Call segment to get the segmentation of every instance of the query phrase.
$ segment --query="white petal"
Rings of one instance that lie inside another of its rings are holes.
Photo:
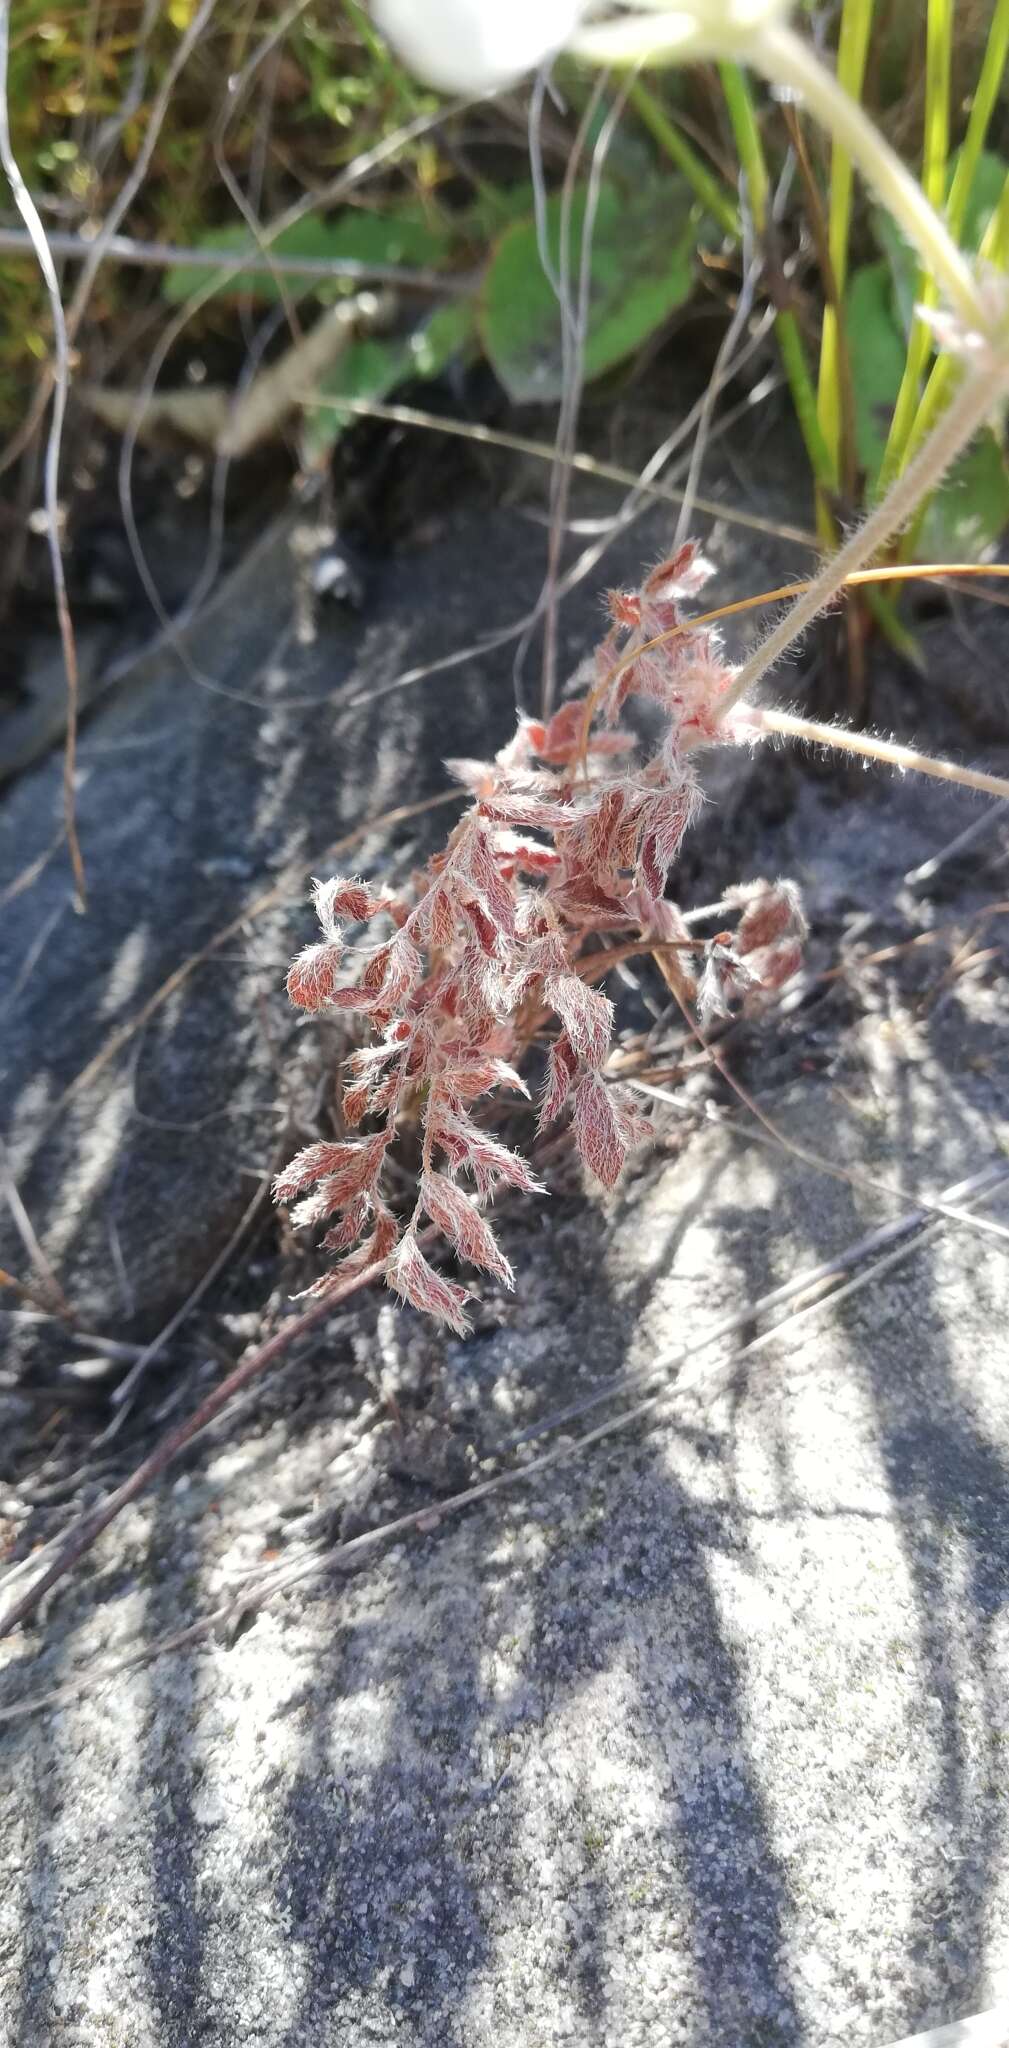
[[[472,94],[490,92],[515,81],[538,66],[565,43],[583,12],[584,0],[373,0],[373,19],[406,66],[430,84],[444,91]]]

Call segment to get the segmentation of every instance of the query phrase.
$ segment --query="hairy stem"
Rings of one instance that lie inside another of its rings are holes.
[[[767,706],[760,711],[760,724],[764,731],[846,752],[891,766],[903,772],[914,772],[969,788],[1000,798],[1009,798],[1009,780],[984,771],[969,769],[957,763],[923,754],[917,750],[872,734],[808,720]]]
[[[910,465],[895,480],[886,497],[832,558],[743,666],[720,702],[719,713],[723,716],[757,684],[841,592],[847,579],[867,562],[912,518],[920,502],[933,490],[1009,388],[1009,364],[1004,363],[995,372],[989,363],[970,370],[952,403]]]

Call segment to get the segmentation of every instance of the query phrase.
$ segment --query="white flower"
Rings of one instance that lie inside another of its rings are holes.
[[[566,46],[597,64],[707,60],[711,58],[744,57],[763,31],[785,20],[793,0],[693,0],[693,4],[670,7],[662,0],[638,0],[617,14],[602,0],[372,0],[375,21],[408,68],[431,84],[448,91],[480,95],[514,82]]]
[[[373,0],[373,19],[406,66],[419,77],[443,91],[476,95],[494,91],[534,70],[568,41],[585,10],[585,0]]]

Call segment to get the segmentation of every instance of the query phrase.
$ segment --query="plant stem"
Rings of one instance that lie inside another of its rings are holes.
[[[962,231],[966,208],[1009,54],[1009,0],[996,0],[981,67],[975,90],[966,132],[960,151],[946,209],[948,224],[952,233],[959,238]]]
[[[733,241],[738,241],[742,232],[738,210],[719,182],[652,92],[638,79],[629,86],[627,98],[655,140],[674,164],[683,172],[700,202]]]
[[[769,707],[760,710],[760,723],[763,730],[829,747],[893,766],[903,772],[916,772],[937,779],[958,784],[998,798],[1009,799],[1009,780],[987,772],[967,768],[958,763],[922,754],[917,750],[868,733],[816,722]]]
[[[302,1335],[326,1318],[341,1301],[380,1278],[384,1267],[378,1263],[336,1285],[303,1314],[285,1322],[273,1337],[246,1356],[213,1390],[190,1416],[166,1434],[130,1476],[73,1525],[55,1559],[0,1618],[0,1638],[9,1634],[30,1615],[44,1595],[71,1570],[123,1508],[140,1495],[216,1417],[233,1397],[258,1377]]]
[[[747,183],[749,202],[757,232],[763,234],[766,227],[769,190],[769,182],[757,120],[745,74],[736,62],[726,61],[719,65],[719,71],[740,164]]]
[[[843,337],[841,329],[848,254],[854,166],[848,151],[836,137],[831,148],[828,223],[828,248],[833,290],[828,292],[823,319],[817,400],[819,421],[837,481],[840,477],[844,414],[842,379]],[[874,0],[844,0],[838,51],[838,83],[854,101],[860,104]]]
[[[748,60],[773,85],[786,86],[797,92],[856,164],[875,195],[917,249],[925,266],[954,308],[970,327],[985,329],[985,307],[971,267],[919,185],[860,106],[850,98],[804,40],[784,25],[769,25],[751,39],[747,47]]]
[[[846,541],[740,670],[719,704],[722,717],[758,682],[841,592],[848,577],[872,558],[911,519],[920,502],[930,494],[1009,389],[1009,363],[1004,362],[996,373],[989,364],[970,369],[947,411],[909,466],[897,477],[885,499],[875,507],[861,527]]]
[[[835,479],[817,415],[816,397],[797,321],[791,308],[779,307],[775,315],[775,333],[783,366],[815,482],[824,490],[832,489]],[[756,234],[766,238],[768,222],[769,179],[753,102],[746,76],[738,65],[727,60],[718,66],[738,156],[746,180],[749,202]]]
[[[928,0],[926,78],[922,190],[935,209],[941,209],[946,194],[949,132],[949,102],[952,49],[952,0]],[[922,378],[933,346],[928,325],[916,314],[911,323],[904,368],[875,489],[881,497],[903,464],[921,397]],[[937,304],[939,296],[936,278],[926,269],[919,274],[915,295],[916,303],[926,306]]]
[[[830,453],[822,432],[817,412],[816,395],[796,317],[790,309],[781,309],[775,315],[775,333],[793,404],[815,481],[821,492],[831,489],[834,481]]]
[[[956,381],[959,366],[952,356],[943,353],[934,364],[916,413],[905,452],[905,462],[913,456],[944,410]],[[980,256],[982,262],[1003,270],[1009,269],[1009,173],[1007,173],[999,200],[981,243]],[[899,559],[905,561],[912,557],[917,545],[928,503],[924,501],[906,531],[899,552]],[[1009,18],[1009,3],[1005,11]]]

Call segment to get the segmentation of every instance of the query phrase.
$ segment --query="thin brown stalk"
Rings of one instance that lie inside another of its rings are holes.
[[[17,1187],[9,1162],[5,1142],[0,1138],[0,1186],[14,1225],[37,1277],[38,1286],[47,1308],[55,1311],[61,1319],[72,1325],[75,1319],[50,1263],[43,1250]],[[28,1293],[23,1286],[18,1291]]]
[[[645,481],[625,468],[578,451],[558,456],[553,447],[532,437],[515,434],[490,427],[482,423],[450,419],[413,406],[341,397],[341,408],[354,415],[422,428],[526,455],[547,462],[562,460],[578,471],[620,485],[651,499],[683,505],[687,493],[660,479]],[[812,532],[694,494],[693,507],[706,516],[818,551],[820,543]],[[306,404],[319,401],[307,392],[301,399]]]
[[[217,1386],[188,1418],[167,1433],[130,1476],[91,1511],[77,1520],[53,1561],[0,1619],[0,1639],[25,1622],[48,1592],[71,1572],[118,1514],[149,1487],[223,1410],[235,1396],[271,1367],[298,1339],[327,1317],[338,1304],[383,1276],[381,1265],[374,1265],[342,1282],[338,1282],[305,1313],[286,1322],[273,1337],[248,1355]]]

